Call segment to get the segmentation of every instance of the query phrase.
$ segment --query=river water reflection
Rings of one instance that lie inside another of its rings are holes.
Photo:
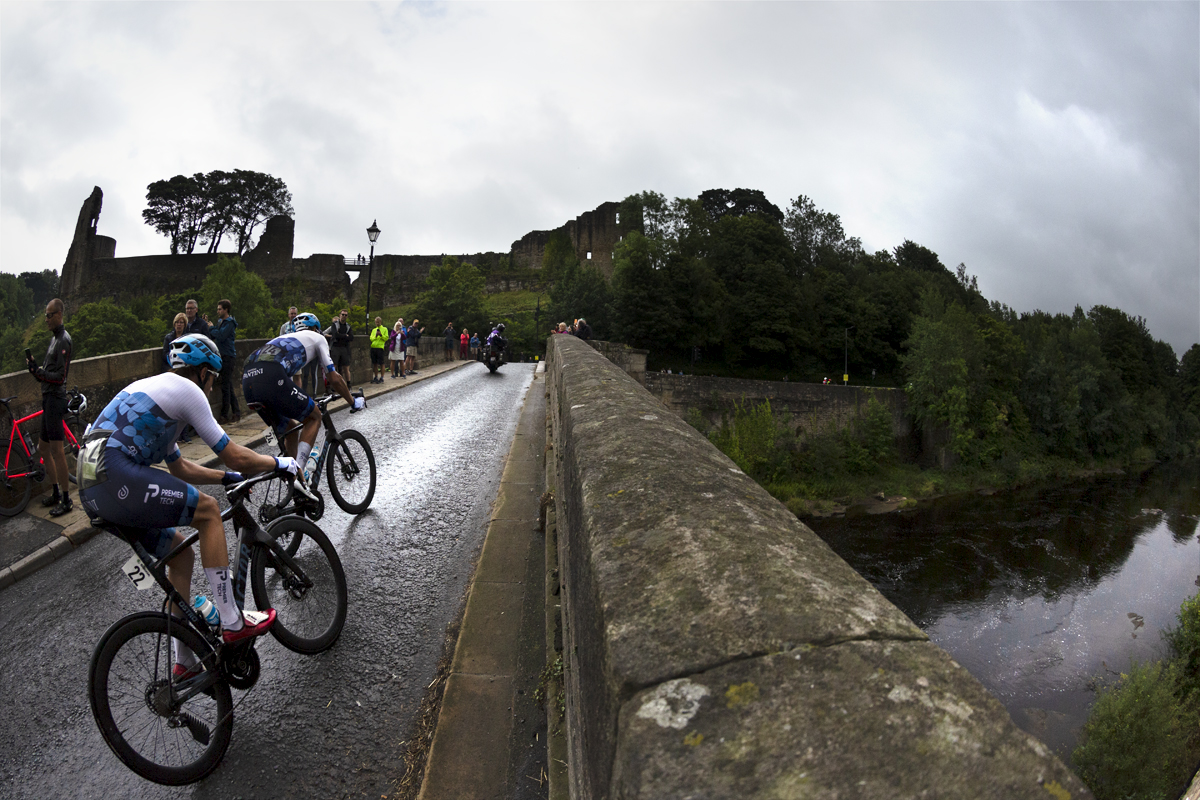
[[[1160,657],[1166,649],[1159,632],[1174,623],[1181,602],[1196,593],[1200,582],[1200,462],[1161,467],[1139,476],[1109,477],[1047,490],[947,498],[913,512],[811,521],[810,525],[837,552],[988,688],[1007,708],[1016,723],[1068,758],[1095,695],[1087,688],[1094,677],[1126,671],[1130,663]]]

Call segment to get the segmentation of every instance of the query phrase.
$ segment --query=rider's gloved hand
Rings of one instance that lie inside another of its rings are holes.
[[[241,473],[234,471],[226,471],[223,476],[221,482],[223,486],[227,487],[243,481],[244,477]]]
[[[362,397],[354,397],[352,405],[351,410],[356,411],[361,410],[365,408],[365,399]]]
[[[284,456],[280,457],[275,457],[277,471],[282,472],[286,472],[292,475],[296,475],[300,466],[298,461],[291,457]]]

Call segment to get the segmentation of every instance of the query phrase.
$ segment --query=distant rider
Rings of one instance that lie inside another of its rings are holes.
[[[208,396],[223,363],[214,342],[203,334],[186,334],[169,343],[170,372],[135,381],[113,398],[90,428],[79,458],[78,474],[80,500],[89,516],[120,525],[145,529],[140,542],[158,559],[184,540],[176,526],[189,526],[198,530],[201,559],[220,618],[223,639],[227,644],[265,633],[275,621],[275,610],[259,613],[239,610],[234,599],[224,527],[216,499],[201,492],[193,484],[232,484],[244,480],[240,472],[254,474],[274,470],[296,474],[296,460],[262,455],[230,441],[212,414]],[[176,442],[183,426],[190,424],[232,472],[207,468],[182,457]],[[183,596],[190,596],[194,554],[187,548],[167,563],[169,580]],[[179,644],[176,657],[176,677],[186,675],[196,663],[195,655]],[[152,466],[166,461],[168,472]]]
[[[505,328],[504,323],[499,323],[495,328],[488,336],[486,341],[486,345],[503,354],[507,346],[507,341],[503,335]]]
[[[326,384],[350,404],[354,412],[365,406],[363,398],[353,398],[346,383],[334,366],[327,341],[321,333],[320,322],[315,315],[304,311],[293,319],[295,332],[272,339],[246,359],[242,382],[243,393],[247,403],[255,402],[263,404],[258,415],[281,436],[297,420],[304,421],[298,437],[294,431],[285,438],[286,451],[303,465],[312,449],[321,423],[321,412],[315,401],[294,384],[291,378],[300,372],[307,363],[314,362],[323,368]]]

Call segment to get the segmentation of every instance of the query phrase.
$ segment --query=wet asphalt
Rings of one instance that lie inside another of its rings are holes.
[[[366,413],[336,413],[338,427],[360,430],[372,445],[380,478],[371,508],[356,519],[345,514],[328,498],[320,526],[338,548],[349,586],[349,611],[342,637],[330,651],[313,657],[292,653],[267,636],[258,646],[263,676],[250,692],[234,691],[235,721],[231,746],[218,770],[199,784],[166,788],[143,780],[121,764],[104,743],[90,713],[85,682],[92,651],[107,628],[125,614],[161,606],[158,589],[138,593],[119,570],[132,554],[128,546],[104,534],[0,594],[0,796],[10,798],[193,798],[368,797],[391,795],[404,771],[403,757],[413,720],[442,653],[446,627],[459,615],[534,365],[508,364],[493,376],[480,364],[472,364],[372,400]],[[192,593],[209,593],[198,559]]]

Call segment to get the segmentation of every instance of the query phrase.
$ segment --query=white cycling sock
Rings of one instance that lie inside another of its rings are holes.
[[[219,568],[211,568],[206,567],[205,572],[208,579],[213,601],[219,612],[222,627],[227,630],[240,630],[244,623],[242,615],[233,598],[232,581],[227,567]]]
[[[198,660],[193,651],[188,647],[177,639],[172,639],[175,662],[189,669],[195,665]]]
[[[301,441],[298,445],[297,452],[297,461],[302,471],[305,467],[307,459],[312,450],[313,446],[312,444]]]

